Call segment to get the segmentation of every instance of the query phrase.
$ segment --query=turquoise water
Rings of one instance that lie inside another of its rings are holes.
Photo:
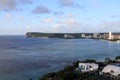
[[[66,65],[72,63],[73,61],[80,60],[88,59],[104,60],[105,57],[108,57],[113,58],[118,55],[120,55],[120,44],[115,42],[110,42],[103,40],[84,39],[51,39],[33,38],[26,38],[23,36],[0,36],[0,80],[29,80],[31,77],[33,80],[37,80],[38,76],[40,76],[48,72],[54,71],[58,70],[62,68]]]

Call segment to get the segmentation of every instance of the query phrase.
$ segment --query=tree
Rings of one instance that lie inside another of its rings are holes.
[[[96,60],[91,59],[87,59],[84,61],[82,62],[89,63],[96,63]]]
[[[120,55],[118,56],[115,57],[116,60],[120,59]]]
[[[63,69],[63,71],[74,71],[75,70],[73,66],[68,65],[64,67],[66,68]]]
[[[77,68],[80,62],[81,61],[76,61],[73,63],[73,67],[76,68]]]

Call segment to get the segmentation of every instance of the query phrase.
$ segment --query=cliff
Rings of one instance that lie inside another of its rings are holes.
[[[81,33],[46,33],[32,32],[27,32],[26,35],[27,38],[67,38],[65,39],[74,38],[81,38]]]

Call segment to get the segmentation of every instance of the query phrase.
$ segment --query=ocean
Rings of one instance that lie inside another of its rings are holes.
[[[0,36],[0,80],[30,80],[31,77],[32,79],[33,80],[37,80],[38,78],[39,77],[46,73],[59,70],[63,68],[66,65],[70,64],[75,61],[80,60],[90,59],[94,59],[98,61],[103,61],[105,57],[108,57],[113,58],[118,55],[120,55],[120,44],[116,42],[111,42],[103,40],[85,39],[67,39],[49,38],[27,38],[24,36]]]

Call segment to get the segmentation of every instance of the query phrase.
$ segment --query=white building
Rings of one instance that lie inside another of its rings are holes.
[[[77,69],[78,70],[83,71],[81,72],[86,72],[98,70],[98,64],[92,63],[79,63],[79,65]]]
[[[93,36],[95,38],[100,38],[100,34],[98,33],[94,33]]]
[[[108,73],[112,75],[116,76],[120,75],[120,66],[114,65],[107,65],[102,71],[102,73]]]
[[[81,37],[84,38],[87,36],[85,34],[81,34]]]
[[[65,34],[64,37],[66,39],[70,39],[74,38],[74,36],[67,34]]]
[[[113,39],[112,33],[113,32],[109,31],[109,38],[107,39]]]

